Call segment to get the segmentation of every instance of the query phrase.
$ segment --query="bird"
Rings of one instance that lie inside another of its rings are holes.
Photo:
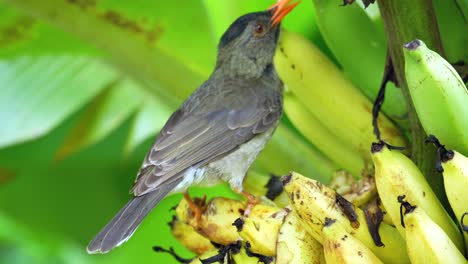
[[[244,195],[248,201],[247,209],[259,201],[254,196],[242,190],[242,182],[249,168],[271,137],[282,116],[283,94],[283,84],[276,72],[273,61],[279,38],[281,21],[299,2],[288,5],[291,0],[280,0],[267,10],[245,14],[234,21],[222,36],[219,42],[215,68],[208,79],[197,88],[170,117],[157,136],[155,141],[142,163],[131,191],[133,197],[95,237],[86,247],[89,254],[106,253],[122,244],[130,238],[147,214],[166,196],[173,193],[183,193],[195,217],[200,218],[202,207],[191,199],[187,191],[190,186],[210,186],[223,182],[228,182],[232,190]]]

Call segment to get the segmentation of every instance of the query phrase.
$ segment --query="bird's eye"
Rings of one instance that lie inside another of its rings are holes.
[[[257,37],[261,37],[265,35],[266,33],[265,26],[262,24],[256,24],[254,27],[254,29],[253,34]]]

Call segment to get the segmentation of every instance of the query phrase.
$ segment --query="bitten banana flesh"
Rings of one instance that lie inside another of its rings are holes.
[[[298,220],[296,215],[291,211],[284,220],[278,234],[278,237],[276,241],[276,264],[290,264],[299,263],[318,264],[325,263],[323,248],[320,242],[316,240],[306,231],[304,229]]]

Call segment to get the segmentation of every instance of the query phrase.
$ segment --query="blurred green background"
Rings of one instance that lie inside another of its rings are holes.
[[[129,1],[107,0],[0,0],[0,263],[175,263],[170,255],[152,252],[152,246],[172,247],[182,256],[188,258],[194,256],[172,238],[168,224],[174,214],[170,209],[181,199],[181,195],[168,196],[146,219],[132,238],[121,247],[105,255],[87,255],[85,246],[130,197],[128,193],[141,162],[159,130],[172,112],[210,73],[215,63],[217,42],[224,31],[239,16],[252,11],[264,10],[273,4],[274,0],[193,0],[171,1],[143,0]],[[294,170],[325,181],[337,167],[299,134],[285,117],[270,144],[253,166],[255,172],[281,174]],[[356,66],[354,61],[345,62],[335,45],[348,46],[355,58],[362,58],[367,50],[356,48],[362,38],[338,34],[326,34],[326,24],[319,30],[312,0],[304,1],[283,21],[283,27],[307,37],[344,70],[358,87],[360,78],[370,76],[378,82],[385,58],[375,58],[382,67],[371,69]],[[359,17],[362,24],[342,24],[344,33],[363,32],[383,43],[378,52],[385,55],[384,35],[377,7],[373,5],[365,10],[356,4],[345,8],[350,16]],[[190,194],[197,195],[237,197],[225,184],[211,189],[191,188]],[[450,27],[450,11],[442,16],[441,29]],[[338,9],[342,1],[315,1]],[[336,27],[344,17],[337,13],[330,20]],[[376,93],[365,93],[372,101]],[[434,0],[436,6],[445,0]]]

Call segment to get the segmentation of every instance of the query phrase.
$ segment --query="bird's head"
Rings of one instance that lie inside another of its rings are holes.
[[[232,75],[250,75],[254,77],[261,74],[268,66],[272,65],[274,55],[279,37],[281,20],[300,2],[288,5],[291,0],[280,0],[266,11],[246,14],[234,21],[223,35],[218,46],[218,51],[217,68]]]

